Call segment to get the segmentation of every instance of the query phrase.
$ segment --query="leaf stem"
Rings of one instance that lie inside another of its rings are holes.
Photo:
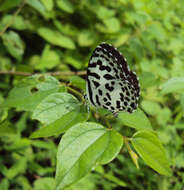
[[[82,94],[76,90],[72,88],[67,85],[66,84],[67,89],[71,92],[78,96],[78,98],[79,96],[83,104],[85,103],[85,102],[84,98]]]

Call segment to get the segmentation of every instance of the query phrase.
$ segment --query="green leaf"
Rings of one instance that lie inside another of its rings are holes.
[[[123,146],[123,139],[122,135],[117,132],[114,130],[110,130],[109,132],[108,130],[109,136],[109,141],[108,146],[105,150],[101,157],[100,158],[98,162],[100,162],[100,164],[106,164],[113,160],[117,155],[120,151],[122,146]]]
[[[102,19],[107,19],[113,17],[115,14],[115,10],[109,9],[103,6],[100,6],[98,9],[97,11],[96,9],[96,13],[98,18],[104,20]]]
[[[5,178],[1,180],[0,185],[0,190],[9,190],[9,182],[7,178]]]
[[[54,5],[54,1],[52,0],[41,0],[42,3],[48,11],[51,11],[53,9]]]
[[[46,10],[44,5],[38,0],[33,0],[25,2],[40,13],[40,14],[45,15],[46,14]]]
[[[71,38],[68,37],[55,30],[51,30],[50,28],[42,27],[38,29],[38,34],[47,41],[52,44],[55,45],[69,49],[75,49],[75,45]]]
[[[78,58],[75,57],[77,56],[71,55],[66,55],[66,58],[65,56],[64,60],[66,63],[71,65],[77,69],[80,69],[82,65],[81,63],[83,62]]]
[[[23,42],[18,34],[19,33],[17,33],[13,31],[8,31],[10,32],[7,32],[2,35],[3,43],[7,49],[10,54],[19,61],[21,61],[24,51],[25,47],[24,48],[24,44]]]
[[[34,185],[34,190],[52,190],[56,188],[54,188],[55,186],[55,182],[54,178],[48,177],[43,177],[41,178],[37,178],[39,179],[35,180]]]
[[[118,137],[119,139],[119,134],[112,130],[109,130],[98,124],[85,122],[84,123],[80,123],[74,126],[67,131],[62,138],[59,145],[57,156],[57,161],[56,180],[57,190],[62,189],[74,183],[86,175],[97,163],[102,161],[105,163],[109,161],[115,157],[120,149],[121,145],[122,145],[122,141],[118,142],[113,138]],[[112,148],[112,144],[117,147]],[[109,152],[105,152],[107,148]]]
[[[87,113],[79,110],[80,109],[76,109],[64,115],[63,116],[52,123],[46,126],[42,127],[38,130],[32,133],[30,137],[31,138],[50,137],[48,136],[58,135],[64,132],[77,123],[85,121],[87,118]]]
[[[83,30],[85,31],[81,31],[78,36],[78,41],[79,45],[83,47],[90,46],[94,43],[95,38],[94,33],[87,30]]]
[[[22,0],[12,0],[14,1],[10,0],[5,0],[4,2],[3,0],[3,4],[1,1],[0,7],[0,11],[5,11],[15,7],[20,4]]]
[[[129,34],[125,33],[126,34],[121,34],[118,36],[117,37],[117,38],[114,43],[113,43],[115,47],[119,47],[123,45],[124,44],[129,40],[130,36]]]
[[[156,82],[155,75],[153,73],[149,72],[144,72],[139,76],[140,84],[141,88],[147,88],[152,86],[156,84]]]
[[[99,31],[105,33],[115,33],[119,31],[120,29],[120,23],[118,19],[114,17],[108,19],[104,19],[103,21],[104,25],[98,24],[96,26]]]
[[[73,13],[74,12],[74,8],[71,2],[67,0],[57,0],[56,2],[58,7],[62,10],[68,13]]]
[[[42,100],[40,104],[38,104],[38,105],[34,111],[32,117],[34,119],[36,119],[45,124],[49,124],[55,121],[67,113],[75,109],[77,109],[78,106],[79,108],[79,101],[72,95],[68,93],[53,93]]]
[[[161,143],[157,136],[156,137],[155,133],[148,131],[140,131],[136,133],[135,133],[131,140],[132,144],[135,149],[145,162],[148,165],[152,168],[159,173],[164,175],[169,176],[171,175],[171,171],[169,165],[170,165],[168,159],[166,158],[166,154],[164,148]]]
[[[127,112],[123,112],[119,113],[118,119],[125,125],[129,127],[135,128],[137,130],[152,130],[152,127],[150,122],[147,117],[142,110],[138,109],[136,111],[131,114]]]
[[[50,45],[47,44],[44,48],[44,49],[42,53],[41,59],[39,60],[38,64],[35,64],[35,68],[38,69],[42,70],[45,69],[51,69],[59,64],[60,64],[60,59],[59,55],[56,51],[52,50],[51,51]]]
[[[2,123],[0,123],[0,136],[9,135],[17,133],[16,132],[16,130],[9,121],[5,120],[7,121],[5,121]]]
[[[177,92],[184,92],[184,77],[175,77],[170,79],[168,81],[162,85],[162,89],[161,93],[164,94],[172,93]]]
[[[3,105],[5,107],[15,107],[20,110],[31,111],[33,111],[38,104],[47,96],[50,94],[57,92],[59,89],[60,85],[59,81],[55,78],[51,76],[45,75],[35,75],[28,77],[24,78],[21,82],[12,89],[9,94],[7,99],[6,100]]]
[[[27,164],[27,161],[25,157],[22,157],[18,160],[17,160],[13,166],[7,170],[6,169],[5,176],[11,180],[17,175],[25,172]]]
[[[143,100],[141,103],[142,108],[146,111],[145,112],[149,114],[154,116],[155,115],[159,114],[161,110],[161,108],[158,102],[147,100]]]
[[[2,20],[2,25],[4,25],[4,26],[9,23],[10,23],[13,18],[14,21],[11,26],[11,28],[14,28],[18,30],[24,30],[26,29],[28,25],[22,16],[18,15],[15,17],[12,15],[8,15],[8,14],[4,16]]]

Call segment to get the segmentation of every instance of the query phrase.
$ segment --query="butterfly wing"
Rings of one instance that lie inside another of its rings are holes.
[[[87,72],[87,81],[86,85],[87,93],[87,97],[89,101],[93,106],[106,108],[112,112],[125,111],[131,112],[136,109],[139,96],[139,84],[135,73],[130,71],[126,61],[116,48],[109,44],[105,43],[101,43],[94,51],[89,61]]]

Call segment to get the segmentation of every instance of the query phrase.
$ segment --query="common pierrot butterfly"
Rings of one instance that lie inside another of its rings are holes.
[[[93,52],[88,64],[87,73],[87,80],[86,84],[87,98],[90,103],[91,104],[96,107],[101,107],[109,110],[115,115],[117,115],[119,111],[125,111],[131,113],[137,109],[140,91],[139,82],[135,72],[130,71],[129,67],[126,60],[118,50],[111,45],[103,42],[99,45],[96,48]]]

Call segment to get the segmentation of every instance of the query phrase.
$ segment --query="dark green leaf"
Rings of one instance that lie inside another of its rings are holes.
[[[22,0],[12,0],[14,1],[10,0],[5,0],[4,2],[3,0],[3,4],[1,1],[0,7],[0,11],[5,11],[9,9],[13,8],[20,4]]]

